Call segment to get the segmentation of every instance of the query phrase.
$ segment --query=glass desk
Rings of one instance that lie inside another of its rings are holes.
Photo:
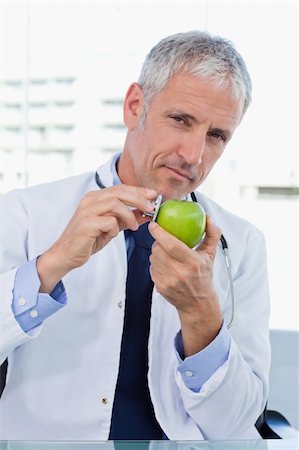
[[[0,450],[298,450],[299,446],[299,441],[296,439],[277,439],[273,440],[258,440],[226,441],[135,441],[91,441],[87,442],[79,441],[63,441],[59,442],[51,441],[0,441]]]

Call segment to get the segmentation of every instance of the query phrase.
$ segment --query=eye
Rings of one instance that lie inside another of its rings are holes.
[[[212,138],[217,140],[218,141],[226,142],[227,139],[225,135],[217,131],[212,131],[208,133],[208,136],[212,137]]]
[[[189,123],[186,117],[182,116],[171,116],[172,119],[177,123],[181,125],[189,125]]]

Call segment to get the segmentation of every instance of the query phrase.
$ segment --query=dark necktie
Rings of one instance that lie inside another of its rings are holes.
[[[126,290],[126,300],[124,326],[121,347],[120,364],[113,408],[109,439],[116,440],[145,440],[162,439],[162,431],[155,418],[147,382],[148,360],[148,341],[153,283],[149,274],[149,259],[153,239],[148,231],[148,224],[146,223],[135,232],[129,232],[134,239],[135,247],[128,261],[128,268]]]

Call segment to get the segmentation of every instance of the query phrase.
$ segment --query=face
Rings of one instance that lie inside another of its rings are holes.
[[[118,171],[122,182],[133,185],[142,186],[155,189],[166,198],[182,198],[201,184],[221,155],[242,117],[243,101],[234,99],[228,89],[218,89],[210,82],[185,73],[178,73],[171,78],[163,90],[157,93],[151,101],[145,123],[140,126],[139,121],[143,108],[143,92],[139,85],[135,83],[131,85],[127,94],[124,107],[124,117],[128,132],[124,150],[119,161]]]

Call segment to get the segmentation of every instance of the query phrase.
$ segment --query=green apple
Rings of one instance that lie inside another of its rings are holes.
[[[206,224],[206,215],[204,209],[200,204],[195,202],[176,199],[170,199],[161,204],[156,217],[156,222],[167,231],[182,241],[191,248],[195,247],[201,240],[205,232]]]

